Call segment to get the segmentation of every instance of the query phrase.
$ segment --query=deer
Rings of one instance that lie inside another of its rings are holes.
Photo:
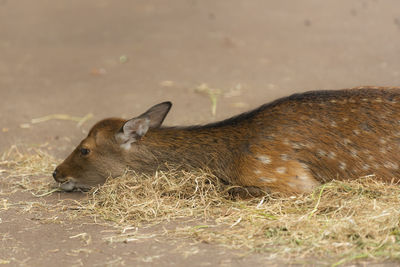
[[[251,192],[279,193],[292,195],[312,192],[318,186],[333,180],[350,180],[372,175],[376,179],[387,182],[398,182],[400,178],[400,88],[392,87],[360,87],[348,89],[312,91],[290,95],[263,105],[255,109],[224,120],[203,125],[185,126],[161,126],[172,105],[171,102],[163,102],[152,107],[142,114],[129,120],[118,118],[110,118],[99,121],[90,130],[88,134],[64,161],[53,171],[53,177],[62,190],[69,191],[90,188],[104,183],[106,179],[120,176],[128,169],[140,174],[153,174],[170,166],[177,166],[182,169],[189,170],[201,169],[209,171],[225,183],[247,189]]]

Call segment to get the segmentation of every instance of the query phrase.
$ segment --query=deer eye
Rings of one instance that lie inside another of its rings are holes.
[[[84,156],[89,154],[90,152],[90,150],[86,148],[82,148],[80,149],[81,155],[83,155]]]

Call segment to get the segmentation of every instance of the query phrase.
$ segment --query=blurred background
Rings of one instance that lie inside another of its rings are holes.
[[[113,116],[130,118],[144,111],[152,105],[169,99],[175,104],[166,121],[168,125],[205,123],[225,118],[294,92],[322,89],[337,89],[365,85],[400,86],[400,2],[395,0],[339,0],[331,1],[309,0],[298,1],[264,0],[241,1],[189,0],[164,1],[160,0],[137,1],[125,0],[52,1],[0,0],[0,70],[1,148],[17,142],[42,142],[65,136],[71,139],[71,147],[84,136],[73,121],[66,120],[50,120],[39,124],[29,125],[32,119],[58,113],[82,117],[92,112],[93,118],[83,125],[84,132],[98,119]]]

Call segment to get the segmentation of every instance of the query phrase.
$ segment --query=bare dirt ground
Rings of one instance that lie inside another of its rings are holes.
[[[176,1],[113,1],[109,0],[77,1],[20,1],[0,0],[0,150],[4,151],[12,145],[43,145],[44,149],[61,160],[70,152],[96,120],[112,116],[130,117],[139,114],[152,105],[169,99],[175,104],[165,123],[169,125],[203,123],[228,117],[290,93],[319,89],[337,89],[363,85],[400,86],[400,2],[395,0],[285,1],[211,1],[182,0]],[[281,265],[281,261],[262,253],[243,254],[239,251],[224,248],[215,244],[198,243],[192,240],[171,240],[167,238],[146,238],[126,243],[109,243],[104,239],[114,230],[110,227],[93,224],[92,218],[82,221],[67,220],[64,214],[55,214],[50,211],[22,212],[23,207],[16,205],[9,209],[0,209],[0,264],[27,266],[117,266],[121,265],[134,266],[222,266]],[[16,192],[0,198],[8,203],[35,202],[55,203],[61,199],[79,199],[85,196],[81,193],[58,193],[38,199],[28,192]],[[58,113],[81,117],[93,112],[94,117],[79,128],[74,121],[54,120],[23,126],[32,119]],[[212,117],[210,99],[194,90],[204,83],[223,92],[218,98],[217,115]],[[323,264],[323,261],[300,261],[299,264]],[[71,238],[85,232],[92,239]],[[173,227],[173,223],[166,223],[161,227]],[[142,230],[150,234],[156,228]],[[1,181],[0,186],[6,187],[6,181]]]

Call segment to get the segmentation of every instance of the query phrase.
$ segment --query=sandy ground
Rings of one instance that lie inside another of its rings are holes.
[[[164,123],[169,125],[203,123],[228,117],[290,93],[319,89],[336,89],[364,85],[400,86],[400,2],[396,0],[344,0],[326,1],[314,0],[292,1],[268,0],[237,1],[193,0],[161,1],[114,1],[108,0],[72,1],[21,1],[0,0],[0,150],[4,151],[14,144],[35,145],[48,143],[45,149],[60,160],[68,154],[97,119],[113,116],[132,117],[142,112],[152,105],[169,99],[175,105]],[[103,240],[113,229],[93,224],[90,218],[83,222],[64,221],[62,213],[50,223],[39,220],[40,214],[24,213],[17,209],[0,210],[0,263],[25,266],[81,266],[117,266],[121,265],[132,266],[234,266],[280,264],[280,260],[269,260],[267,254],[251,254],[245,257],[238,251],[226,249],[212,244],[195,243],[191,240],[170,240],[166,238],[150,238],[126,243],[110,244]],[[95,116],[79,129],[73,121],[52,120],[21,129],[21,124],[29,123],[32,119],[56,113],[83,116],[91,112]],[[4,197],[10,203],[37,201],[53,203],[61,199],[78,199],[82,197],[79,193],[58,193],[38,200],[28,193],[19,193]],[[219,97],[216,116],[212,116],[210,101],[206,96],[196,93],[194,89],[204,83],[223,92]],[[88,246],[79,238],[69,238],[84,232],[91,236],[92,240]],[[84,247],[84,251],[75,250]]]

